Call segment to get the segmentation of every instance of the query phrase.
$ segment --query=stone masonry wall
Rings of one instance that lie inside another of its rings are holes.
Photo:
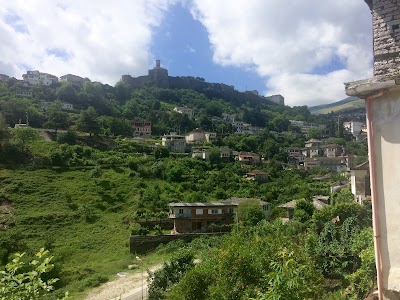
[[[386,80],[400,77],[400,0],[373,0],[372,12],[373,18],[374,48],[374,76],[379,80]]]

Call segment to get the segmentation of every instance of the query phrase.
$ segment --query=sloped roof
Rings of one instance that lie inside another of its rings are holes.
[[[322,143],[322,141],[320,140],[315,139],[311,139],[305,142],[306,143]]]
[[[236,206],[237,204],[229,202],[198,202],[194,203],[168,203],[169,207],[206,207],[215,206],[213,207],[220,206]]]
[[[367,159],[367,161],[352,168],[350,169],[353,170],[369,170],[369,162]]]
[[[313,199],[313,205],[316,210],[321,210],[328,205],[322,201],[317,199]]]
[[[278,206],[278,207],[283,208],[289,209],[293,209],[296,207],[297,203],[300,200],[293,200],[288,202]],[[319,200],[315,199],[314,199],[312,203],[314,207],[316,210],[320,210],[324,208],[327,204]]]
[[[293,200],[291,201],[290,201],[281,205],[277,206],[281,208],[294,209],[296,205],[298,200]]]
[[[237,204],[237,205],[241,203],[249,200],[256,201],[261,205],[269,204],[269,203],[258,198],[243,198],[235,197],[231,197],[227,199],[222,202]]]
[[[246,174],[252,176],[261,175],[268,175],[268,173],[264,171],[260,170],[253,170],[249,172]]]

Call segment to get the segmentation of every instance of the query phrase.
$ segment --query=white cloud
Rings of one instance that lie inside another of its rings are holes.
[[[5,73],[19,78],[28,69],[35,69],[60,76],[68,73],[72,73],[114,85],[123,74],[140,75],[145,73],[152,58],[149,52],[153,28],[159,26],[169,5],[176,0],[120,0],[110,1],[106,0],[86,1],[38,0],[31,1],[19,0],[0,0],[0,73]]]
[[[371,68],[372,58],[372,40],[371,17],[368,6],[361,0],[309,0],[305,1],[293,0],[237,0],[233,2],[228,0],[193,0],[192,14],[207,28],[214,53],[213,59],[216,64],[253,68],[266,79],[266,94],[280,93],[285,96],[285,103],[291,105],[312,105],[340,100],[345,97],[343,82],[372,76]],[[332,68],[333,62],[337,66]]]

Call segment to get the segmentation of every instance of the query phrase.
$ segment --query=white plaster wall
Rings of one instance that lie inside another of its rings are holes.
[[[375,174],[371,174],[375,179],[376,183],[377,207],[376,211],[379,222],[381,245],[382,276],[385,299],[400,299],[396,296],[391,296],[385,291],[390,290],[400,292],[400,160],[400,87],[390,91],[382,97],[378,98],[372,100],[371,111],[369,111],[372,124],[373,136],[372,142],[375,154],[371,158],[375,165]]]

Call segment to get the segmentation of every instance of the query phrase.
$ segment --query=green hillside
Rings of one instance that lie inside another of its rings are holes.
[[[365,101],[361,99],[354,97],[349,97],[345,99],[334,103],[309,107],[310,112],[314,115],[324,114],[328,114],[333,111],[334,112],[346,111],[354,109],[358,109],[365,108]]]
[[[129,236],[168,233],[160,227],[150,226],[145,222],[167,220],[170,202],[207,202],[224,200],[230,197],[257,198],[270,202],[272,209],[271,214],[286,237],[279,248],[283,251],[287,240],[304,255],[307,264],[319,259],[318,265],[308,265],[308,271],[343,281],[343,288],[348,281],[344,277],[360,267],[359,261],[354,259],[357,252],[346,248],[349,243],[349,234],[343,235],[343,242],[332,241],[332,245],[318,244],[329,239],[319,236],[325,223],[329,224],[324,235],[341,236],[333,231],[351,228],[354,235],[370,224],[369,210],[349,201],[354,197],[347,189],[333,200],[345,205],[327,210],[318,216],[311,203],[312,195],[328,195],[330,185],[344,178],[339,174],[333,172],[328,183],[314,180],[315,175],[326,174],[326,169],[309,172],[288,167],[287,147],[303,147],[306,138],[289,120],[300,120],[325,125],[329,120],[311,114],[305,106],[291,108],[271,103],[255,95],[208,86],[203,90],[161,88],[154,86],[135,87],[121,82],[114,87],[88,82],[81,84],[59,83],[48,86],[25,86],[14,78],[0,83],[0,267],[12,261],[12,253],[26,252],[26,262],[42,247],[49,250],[54,259],[55,269],[47,276],[61,278],[56,284],[57,291],[45,299],[53,299],[69,290],[72,299],[83,299],[87,290],[114,278],[117,272],[128,271],[128,265],[135,263],[135,254],[129,253]],[[196,128],[217,132],[217,140],[200,145],[210,151],[208,160],[192,158],[190,153],[173,153],[161,146],[161,136],[170,131],[188,132]],[[246,277],[248,264],[241,257],[245,255],[252,261],[252,254],[233,252],[239,265],[238,282],[213,290],[228,292],[228,286],[238,286],[235,296],[217,296],[211,299],[246,299],[255,298],[267,289],[255,285],[247,292],[247,287],[253,280]],[[221,159],[219,147],[228,147],[233,151],[255,152],[263,158],[257,166],[243,165],[232,157]],[[256,135],[234,135],[232,123],[222,120],[223,112],[237,115],[237,119],[264,128]],[[245,228],[261,221],[249,215],[247,222],[240,220],[237,225],[240,235],[249,236],[248,231],[261,234],[254,240],[268,242],[266,236],[273,227]],[[303,205],[296,211],[293,225],[282,226],[280,218],[287,214],[278,206],[294,199],[305,199]],[[133,140],[132,120],[151,120],[153,135],[145,139]],[[171,247],[144,256],[147,265],[157,263],[179,247]],[[344,216],[357,216],[357,221],[351,220],[341,229],[331,222],[332,218],[342,213],[343,207],[350,209]],[[366,155],[366,146],[339,138],[337,143],[342,143],[356,155]],[[247,180],[246,173],[257,169],[268,173],[267,183]],[[265,250],[263,245],[255,254],[262,260],[258,274],[263,274],[265,267],[273,265],[269,255],[259,255]],[[194,119],[172,111],[175,106],[191,107],[195,113]],[[15,94],[21,88],[32,92],[32,97],[22,98]],[[204,243],[205,251],[212,258],[217,246]],[[330,258],[336,254],[333,277],[328,276],[333,268],[325,259]],[[73,103],[74,110],[62,109],[62,102]],[[302,277],[295,274],[304,267],[299,265],[290,270],[295,271],[291,276]],[[13,127],[29,118],[29,126]],[[339,249],[326,255],[325,249]],[[317,299],[327,299],[321,291]],[[265,217],[261,207],[257,205],[256,209]],[[243,246],[254,241],[239,241]],[[315,291],[306,291],[308,299]],[[43,128],[53,129],[43,134]],[[373,245],[367,240],[361,245]],[[315,254],[308,249],[320,249]]]

